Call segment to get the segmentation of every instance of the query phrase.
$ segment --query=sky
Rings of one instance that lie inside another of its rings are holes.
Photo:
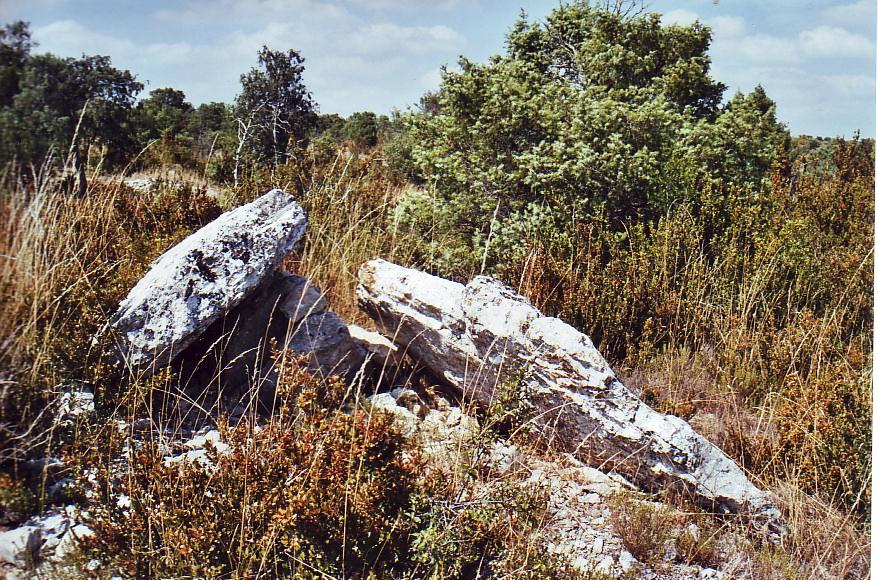
[[[131,70],[148,90],[168,86],[183,90],[191,102],[232,101],[240,88],[239,75],[256,65],[256,53],[263,44],[277,50],[296,49],[305,57],[305,81],[323,113],[348,114],[366,109],[382,114],[414,105],[425,91],[439,87],[441,65],[454,65],[460,54],[480,62],[504,49],[504,38],[523,8],[531,19],[542,19],[558,4],[556,0],[0,0],[0,22],[30,21],[39,52],[78,57],[84,54],[110,55],[115,66]],[[684,24],[698,20],[713,27],[712,76],[729,87],[726,97],[761,84],[777,103],[778,117],[795,134],[850,137],[858,129],[863,136],[874,137],[876,118],[876,0],[650,0],[647,8],[663,14],[664,22]]]

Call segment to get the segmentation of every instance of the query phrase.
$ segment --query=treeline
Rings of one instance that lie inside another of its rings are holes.
[[[156,165],[175,165],[200,171],[210,180],[221,183],[237,183],[244,171],[283,164],[312,144],[322,151],[343,146],[355,152],[366,151],[400,128],[400,119],[369,112],[357,112],[346,119],[336,114],[322,115],[302,79],[304,60],[296,50],[274,51],[264,47],[258,54],[258,65],[241,76],[241,90],[234,103],[211,102],[193,106],[183,91],[169,87],[155,89],[138,101],[145,86],[130,71],[114,68],[109,56],[84,56],[77,59],[37,53],[28,23],[18,21],[0,29],[0,162],[15,162],[24,177],[37,180],[41,170],[64,169],[80,194],[85,194],[87,167],[109,170],[140,169]]]

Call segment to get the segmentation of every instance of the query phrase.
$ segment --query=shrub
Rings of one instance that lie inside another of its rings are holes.
[[[38,504],[33,494],[23,481],[13,478],[10,474],[0,473],[0,525],[6,525],[23,521],[32,514]]]
[[[16,462],[49,452],[72,432],[51,426],[52,412],[42,412],[57,397],[60,384],[86,384],[100,393],[117,394],[124,389],[106,355],[111,351],[112,337],[105,331],[106,323],[122,299],[160,253],[217,215],[219,208],[207,195],[184,188],[160,191],[155,195],[146,195],[116,183],[94,182],[86,198],[70,197],[48,180],[35,191],[4,181],[0,193],[0,212],[4,225],[0,232],[0,335],[6,337],[0,345],[0,366],[3,370],[4,387],[0,395],[0,463],[6,469],[13,469]],[[103,409],[112,408],[111,401],[98,397]]]
[[[408,517],[418,469],[417,453],[408,448],[389,416],[356,409],[347,414],[340,407],[346,389],[337,379],[324,383],[301,371],[300,362],[290,356],[284,358],[279,382],[277,415],[260,427],[246,421],[235,427],[221,425],[222,438],[230,448],[221,453],[213,447],[206,452],[211,465],[194,462],[172,463],[164,461],[157,445],[147,441],[133,451],[124,471],[105,464],[90,486],[99,498],[86,512],[86,522],[96,533],[82,545],[88,554],[131,576],[192,576],[308,577],[386,574],[404,567],[407,559],[407,535],[412,524]]]
[[[722,564],[717,541],[722,532],[720,528],[712,523],[706,516],[698,518],[686,518],[683,522],[684,526],[679,532],[674,541],[677,558],[688,564],[696,564],[704,567],[717,568]]]
[[[667,545],[671,539],[674,518],[667,507],[640,500],[629,494],[616,494],[610,501],[610,518],[614,529],[621,539],[626,549],[637,559],[646,563],[660,563],[666,556]]]

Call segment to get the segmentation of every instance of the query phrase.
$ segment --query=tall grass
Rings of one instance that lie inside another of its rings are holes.
[[[147,269],[152,259],[218,213],[218,208],[210,200],[186,188],[163,191],[153,197],[132,191],[116,180],[94,180],[84,198],[68,195],[61,182],[46,177],[31,185],[13,182],[9,171],[0,191],[0,215],[3,226],[0,236],[0,360],[5,387],[0,394],[0,459],[24,459],[32,448],[49,442],[42,430],[48,405],[61,390],[82,382],[96,389],[119,389],[109,365],[110,338],[103,330],[122,298]]]
[[[547,314],[559,315],[593,336],[633,388],[661,410],[684,416],[780,497],[792,529],[782,558],[799,573],[812,567],[814,577],[854,577],[868,566],[868,524],[862,515],[871,498],[870,419],[874,170],[862,162],[862,153],[840,147],[835,172],[820,178],[803,177],[795,184],[777,179],[768,199],[757,203],[728,191],[704,193],[721,196],[729,214],[721,219],[689,206],[679,206],[656,224],[631,224],[623,237],[594,221],[576,224],[574,236],[563,247],[534,235],[523,258],[494,272],[526,294]],[[118,180],[94,180],[85,198],[73,198],[47,178],[28,185],[15,182],[8,171],[0,193],[0,352],[4,467],[52,437],[38,436],[41,412],[64,384],[81,380],[107,392],[144,389],[114,377],[103,357],[108,345],[95,340],[125,293],[142,276],[152,259],[218,213],[217,203],[185,186],[146,194],[130,190]],[[330,307],[349,321],[368,323],[356,305],[356,273],[362,263],[376,257],[428,268],[430,240],[395,225],[394,213],[408,186],[392,178],[377,158],[341,154],[325,163],[310,159],[253,176],[227,198],[230,204],[245,202],[275,185],[293,191],[309,212],[309,231],[304,245],[286,260],[286,268],[307,276],[328,295]],[[440,534],[422,555],[422,565],[448,571],[461,564],[442,558],[475,557],[458,532],[441,534],[442,521],[465,523],[487,534],[491,527],[480,528],[484,512],[430,510],[432,524],[411,532]],[[496,536],[488,535],[483,549],[499,550]],[[752,561],[774,558],[754,553]],[[355,477],[343,485],[360,485]]]

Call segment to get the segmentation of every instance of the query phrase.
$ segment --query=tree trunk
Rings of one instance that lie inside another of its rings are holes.
[[[73,162],[76,175],[76,193],[79,198],[84,198],[87,192],[87,186],[86,163],[87,155],[83,153],[78,147],[74,154]]]

